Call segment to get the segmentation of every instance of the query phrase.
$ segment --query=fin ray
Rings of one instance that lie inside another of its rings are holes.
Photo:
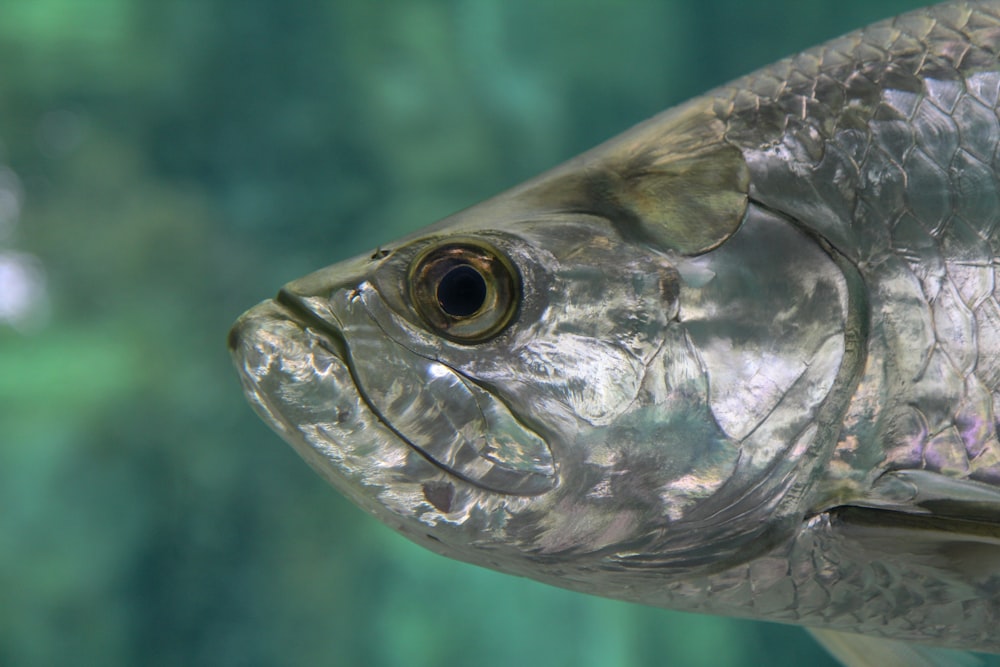
[[[809,628],[810,632],[825,649],[845,667],[978,667],[983,664],[981,660],[971,653],[955,650],[929,647],[900,641],[846,633],[824,629]]]

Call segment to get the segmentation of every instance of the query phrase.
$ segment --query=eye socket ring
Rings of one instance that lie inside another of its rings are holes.
[[[520,289],[519,275],[510,262],[494,248],[477,240],[458,240],[431,247],[417,256],[411,265],[409,275],[410,297],[416,311],[432,331],[455,342],[470,344],[483,342],[499,334],[512,320],[518,305]]]

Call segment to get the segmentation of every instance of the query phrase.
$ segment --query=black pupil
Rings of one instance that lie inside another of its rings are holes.
[[[472,315],[482,307],[487,295],[487,287],[484,278],[477,270],[467,265],[462,265],[451,269],[442,278],[437,289],[437,298],[440,306],[444,313],[453,317],[466,317]]]

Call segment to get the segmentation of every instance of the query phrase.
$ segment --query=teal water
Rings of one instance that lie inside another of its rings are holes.
[[[245,406],[223,342],[232,319],[288,280],[418,228],[548,168],[662,109],[796,50],[922,3],[911,0],[633,2],[550,0],[284,2],[280,0],[33,0],[0,3],[0,324],[0,665],[296,665],[732,667],[835,664],[800,629],[668,612],[581,596],[446,560],[413,546],[356,509],[323,483]]]

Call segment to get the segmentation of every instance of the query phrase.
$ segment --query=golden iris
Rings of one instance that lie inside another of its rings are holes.
[[[520,287],[516,271],[507,259],[492,247],[478,241],[462,240],[434,246],[417,256],[410,269],[411,299],[417,311],[426,324],[437,333],[456,342],[465,343],[479,343],[497,335],[510,323],[517,308],[517,297]]]

